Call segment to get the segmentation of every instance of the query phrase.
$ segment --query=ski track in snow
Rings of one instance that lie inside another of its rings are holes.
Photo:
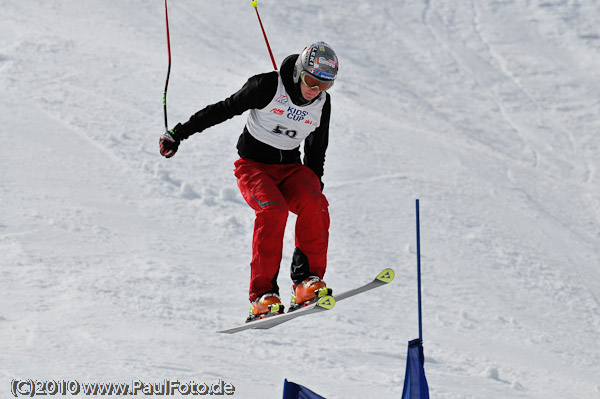
[[[245,319],[253,213],[238,192],[233,173],[235,146],[245,115],[184,140],[176,157],[168,160],[159,157],[157,141],[163,127],[161,98],[167,64],[163,7],[136,0],[116,5],[69,0],[58,3],[4,0],[0,20],[0,123],[6,148],[2,163],[0,238],[0,397],[7,396],[12,378],[75,379],[84,382],[176,379],[215,382],[220,378],[235,385],[239,398],[279,398],[284,377],[307,386],[328,398],[400,396],[403,388],[406,343],[417,335],[414,199],[421,198],[425,359],[432,398],[600,398],[600,185],[598,179],[600,111],[598,7],[595,3],[547,1],[380,1],[376,3],[335,0],[310,7],[264,1],[260,13],[277,61],[315,40],[327,40],[338,52],[342,68],[333,94],[331,132],[324,182],[332,219],[327,283],[338,293],[367,281],[383,267],[394,267],[397,277],[391,285],[341,303],[334,310],[267,330],[224,336],[214,333]],[[210,6],[182,0],[169,5],[173,66],[167,99],[170,125],[238,90],[250,75],[270,70],[271,66],[253,8],[222,0]],[[279,283],[285,303],[291,283],[287,272],[293,249],[294,214],[289,216]]]

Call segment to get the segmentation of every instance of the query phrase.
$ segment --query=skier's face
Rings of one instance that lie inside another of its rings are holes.
[[[316,88],[312,87],[314,88],[308,87],[303,81],[300,85],[301,93],[305,100],[310,101],[317,97],[320,93],[320,91],[318,87]]]
[[[333,85],[333,81],[327,82],[323,82],[318,80],[314,78],[302,71],[300,76],[301,78],[301,91],[304,98],[309,101],[317,97],[319,92],[328,90]]]
[[[309,101],[317,97],[321,91],[325,91],[329,89],[333,85],[333,81],[326,82],[320,81],[302,71],[300,75],[301,79],[301,92],[304,98]]]

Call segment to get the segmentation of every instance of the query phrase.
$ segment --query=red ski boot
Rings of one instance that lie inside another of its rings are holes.
[[[305,279],[301,284],[292,286],[292,294],[291,298],[290,311],[292,311],[316,301],[323,296],[332,294],[332,289],[327,287],[325,282],[316,276],[312,276]]]
[[[266,293],[261,296],[251,303],[250,308],[250,313],[246,321],[249,322],[271,316],[283,313],[284,311],[284,305],[282,305],[279,295],[272,293]]]

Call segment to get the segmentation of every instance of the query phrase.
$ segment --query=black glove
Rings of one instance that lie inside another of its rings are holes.
[[[179,145],[181,141],[177,134],[177,130],[182,125],[178,124],[175,128],[165,133],[159,138],[160,154],[167,158],[174,156],[177,151]]]

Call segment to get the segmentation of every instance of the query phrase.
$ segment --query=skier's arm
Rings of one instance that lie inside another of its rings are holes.
[[[274,72],[252,76],[240,90],[228,98],[217,103],[208,106],[194,114],[188,121],[183,124],[179,123],[171,130],[163,134],[159,139],[160,154],[168,158],[172,157],[176,152],[181,141],[186,139],[193,134],[204,130],[210,127],[223,122],[252,108],[264,108],[274,96],[278,85],[278,74]]]
[[[330,115],[331,112],[330,97],[327,93],[327,99],[323,107],[320,123],[318,128],[305,139],[304,150],[304,165],[312,169],[321,181],[324,172],[325,155],[328,144]]]
[[[223,122],[250,109],[261,109],[268,105],[268,104],[274,96],[277,89],[278,81],[278,76],[276,72],[271,72],[251,77],[239,91],[224,100],[208,106],[194,114],[187,122],[177,126],[174,130],[176,136],[181,140],[188,138],[192,134],[202,131],[210,127]]]

